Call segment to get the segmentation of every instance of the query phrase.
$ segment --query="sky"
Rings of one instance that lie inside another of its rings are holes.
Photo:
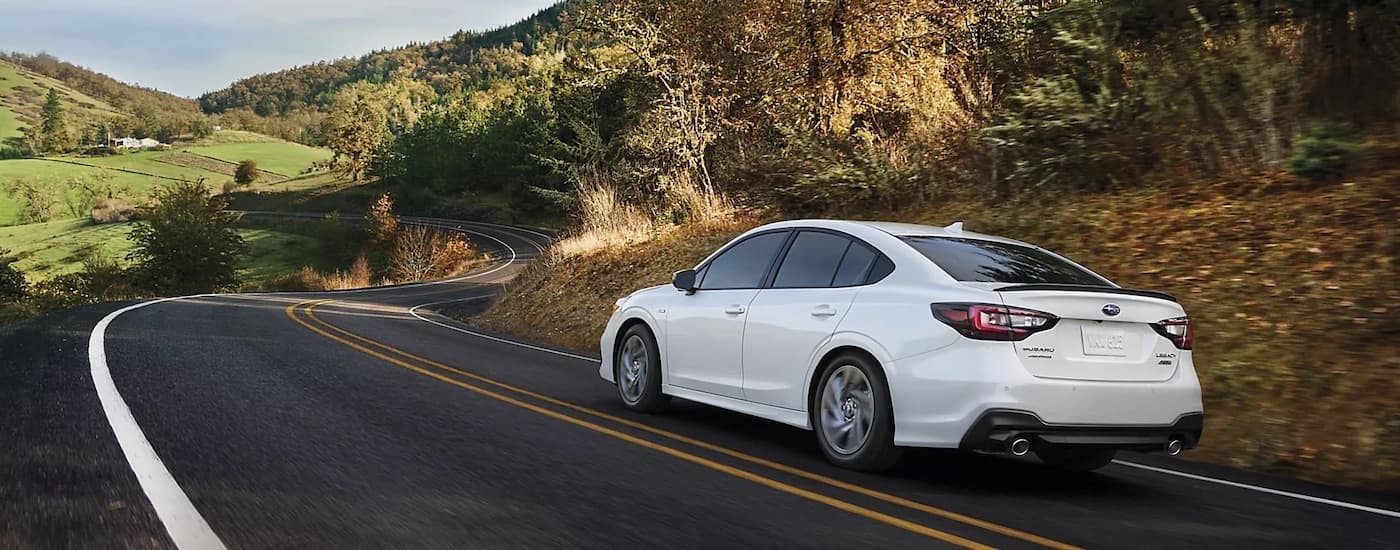
[[[7,0],[0,0],[0,51],[43,52],[130,83],[191,97],[222,88],[240,78],[322,60],[361,55],[373,50],[441,39],[460,30],[485,30],[514,23],[556,2],[550,0]]]

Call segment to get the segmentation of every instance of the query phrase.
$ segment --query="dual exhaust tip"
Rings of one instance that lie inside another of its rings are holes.
[[[1025,456],[1031,449],[1031,442],[1026,438],[1020,437],[1015,439],[1009,444],[1008,448],[1011,454],[1015,456]],[[1175,456],[1181,453],[1184,448],[1184,443],[1182,439],[1178,438],[1173,438],[1164,446],[1163,451],[1170,456]]]

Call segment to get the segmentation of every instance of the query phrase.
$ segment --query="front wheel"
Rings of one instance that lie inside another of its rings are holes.
[[[614,375],[619,395],[624,405],[629,409],[641,412],[657,412],[663,409],[670,399],[661,392],[661,370],[659,349],[652,332],[640,323],[630,327],[624,332],[614,356]]]
[[[897,463],[903,450],[893,444],[894,420],[889,391],[878,365],[862,355],[849,354],[840,356],[829,362],[821,372],[822,381],[812,401],[811,418],[820,446],[831,463],[850,469],[872,471],[888,469]]]
[[[1039,459],[1046,464],[1058,469],[1075,472],[1090,472],[1101,468],[1109,464],[1116,457],[1116,449],[1088,448],[1079,449],[1055,447],[1048,447],[1035,451]]]

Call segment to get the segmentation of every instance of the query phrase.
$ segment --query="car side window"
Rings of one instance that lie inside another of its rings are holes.
[[[831,233],[811,231],[803,231],[797,235],[784,258],[773,283],[773,288],[825,288],[831,286],[845,255],[852,244],[849,239]]]
[[[779,250],[787,239],[789,233],[784,231],[753,236],[731,247],[712,260],[702,269],[704,276],[699,285],[700,290],[739,289],[752,289],[760,287]]]
[[[855,286],[865,284],[867,276],[877,259],[877,255],[872,249],[857,243],[852,243],[844,256],[832,282],[832,286],[837,287]]]

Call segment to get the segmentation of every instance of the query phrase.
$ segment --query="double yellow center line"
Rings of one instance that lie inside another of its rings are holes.
[[[598,419],[604,420],[769,469],[905,508],[990,531],[1008,537],[1050,548],[1072,550],[1078,547],[818,474],[568,402],[466,371],[416,355],[338,327],[319,318],[314,309],[333,300],[314,300],[290,305],[285,310],[286,315],[300,325],[326,338],[396,366],[505,403],[745,480],[863,517],[964,548],[983,549],[991,547],[972,540],[786,483],[557,411],[496,390],[501,390]]]

